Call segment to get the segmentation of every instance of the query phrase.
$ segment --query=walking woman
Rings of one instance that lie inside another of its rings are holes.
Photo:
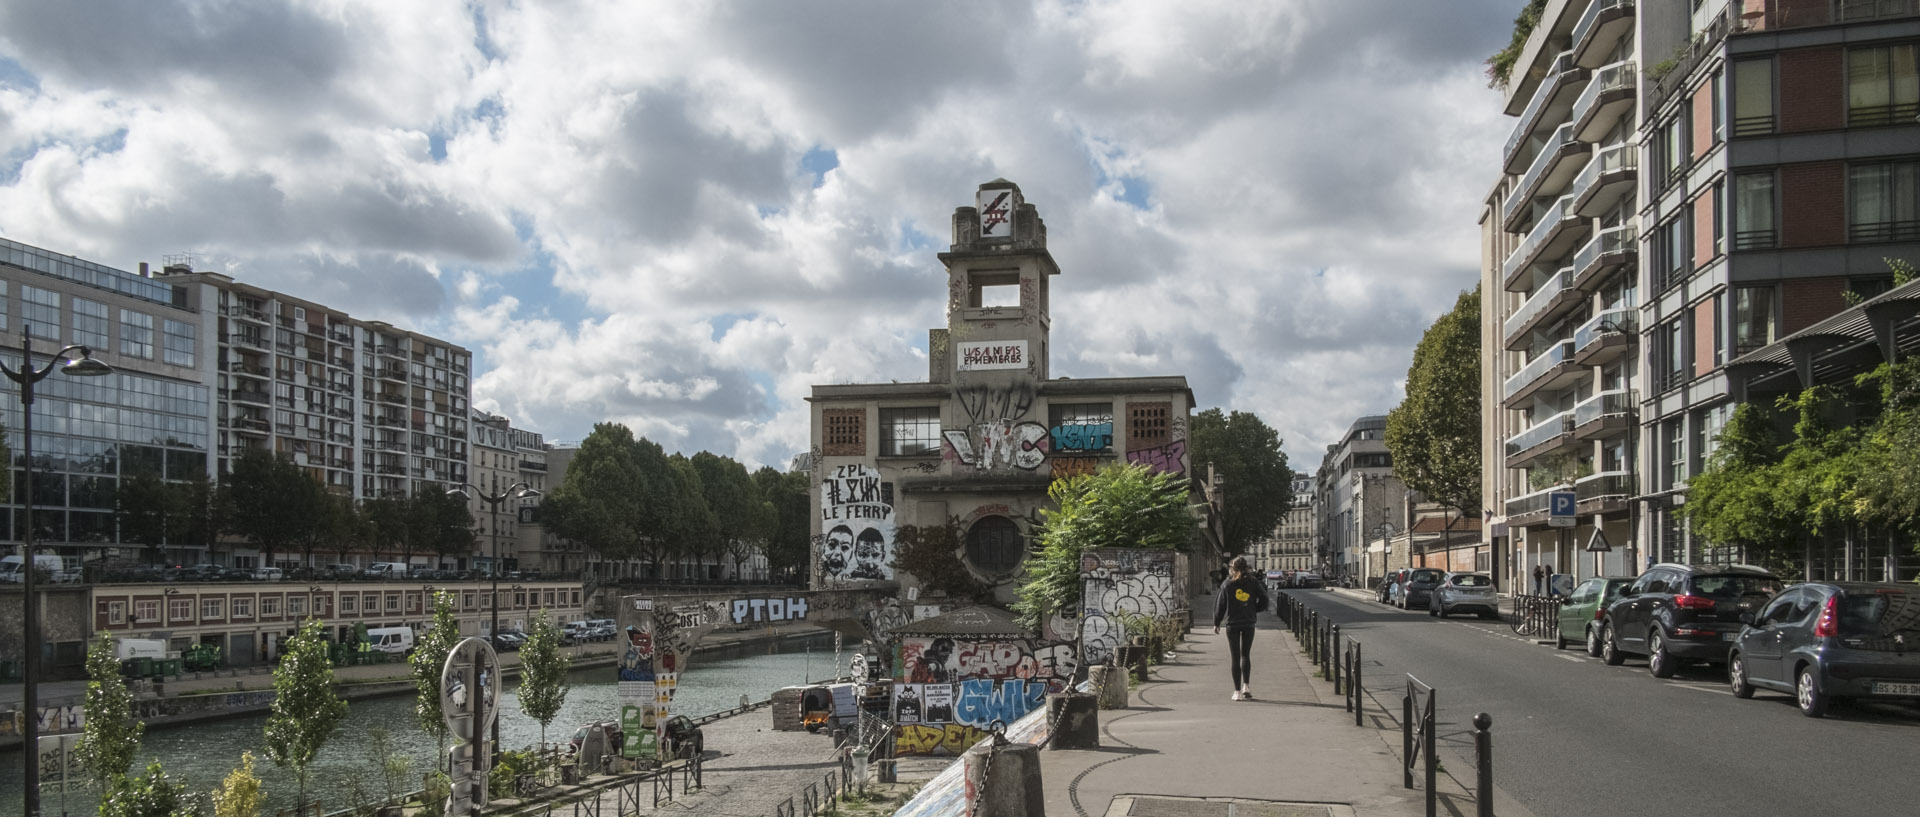
[[[1219,633],[1222,620],[1226,622],[1234,686],[1232,700],[1253,700],[1250,685],[1250,653],[1257,613],[1268,608],[1268,594],[1261,577],[1252,574],[1246,556],[1237,556],[1232,561],[1228,577],[1219,590],[1214,619],[1214,633]]]

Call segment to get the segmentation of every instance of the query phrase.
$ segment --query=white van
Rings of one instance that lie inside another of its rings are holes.
[[[372,628],[367,631],[370,648],[375,651],[404,655],[411,652],[414,646],[414,631],[407,627],[390,627],[386,628]]]
[[[376,562],[369,566],[364,574],[366,578],[374,580],[393,580],[406,578],[409,568],[407,564],[390,562]]]
[[[69,576],[69,570],[62,557],[51,554],[39,554],[34,557],[34,563],[50,581],[71,581],[75,579]],[[0,582],[23,583],[25,578],[21,570],[24,560],[19,555],[9,555],[0,559]]]

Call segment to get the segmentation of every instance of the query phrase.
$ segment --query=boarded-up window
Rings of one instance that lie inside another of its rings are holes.
[[[824,431],[823,454],[829,456],[863,456],[866,452],[864,433],[864,422],[866,414],[865,409],[823,409]]]
[[[1170,440],[1171,403],[1166,402],[1150,403],[1128,403],[1128,450],[1135,451],[1162,445]]]

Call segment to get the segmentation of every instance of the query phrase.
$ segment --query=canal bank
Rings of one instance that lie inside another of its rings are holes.
[[[184,674],[136,695],[135,716],[151,728],[176,726],[211,720],[248,716],[267,712],[274,695],[271,668],[260,668]],[[821,673],[831,658],[831,631],[805,624],[782,624],[748,632],[713,633],[694,649],[700,661],[728,660],[774,650],[785,645],[827,647]],[[405,662],[335,668],[336,690],[348,701],[413,694],[416,690]],[[76,731],[82,721],[85,681],[64,681],[39,685],[41,735]],[[19,683],[0,686],[0,752],[19,749],[18,710],[23,697]],[[570,646],[576,672],[613,666],[618,656],[614,641]],[[510,682],[518,679],[519,660],[516,652],[500,653],[502,674]],[[770,689],[757,694],[763,698]]]

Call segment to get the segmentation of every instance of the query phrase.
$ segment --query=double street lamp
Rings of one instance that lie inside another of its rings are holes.
[[[40,817],[38,766],[38,725],[37,686],[40,658],[39,610],[36,602],[34,544],[33,440],[32,411],[35,384],[57,370],[73,376],[99,376],[113,373],[112,367],[91,358],[92,350],[87,346],[69,345],[54,353],[44,367],[36,368],[33,364],[30,327],[23,327],[20,369],[16,370],[0,362],[0,372],[19,386],[22,407],[23,469],[23,493],[24,499],[21,573],[25,597],[23,709],[24,817]]]
[[[500,506],[510,499],[536,497],[542,494],[522,480],[494,494],[487,493],[469,483],[448,490],[447,495],[469,500],[475,497],[488,504],[492,519],[493,554],[489,572],[492,578],[491,605],[491,621],[488,633],[489,646],[498,646],[499,579],[501,570],[499,512]],[[494,755],[498,755],[500,743],[500,719],[495,717],[492,726],[492,740]]]

